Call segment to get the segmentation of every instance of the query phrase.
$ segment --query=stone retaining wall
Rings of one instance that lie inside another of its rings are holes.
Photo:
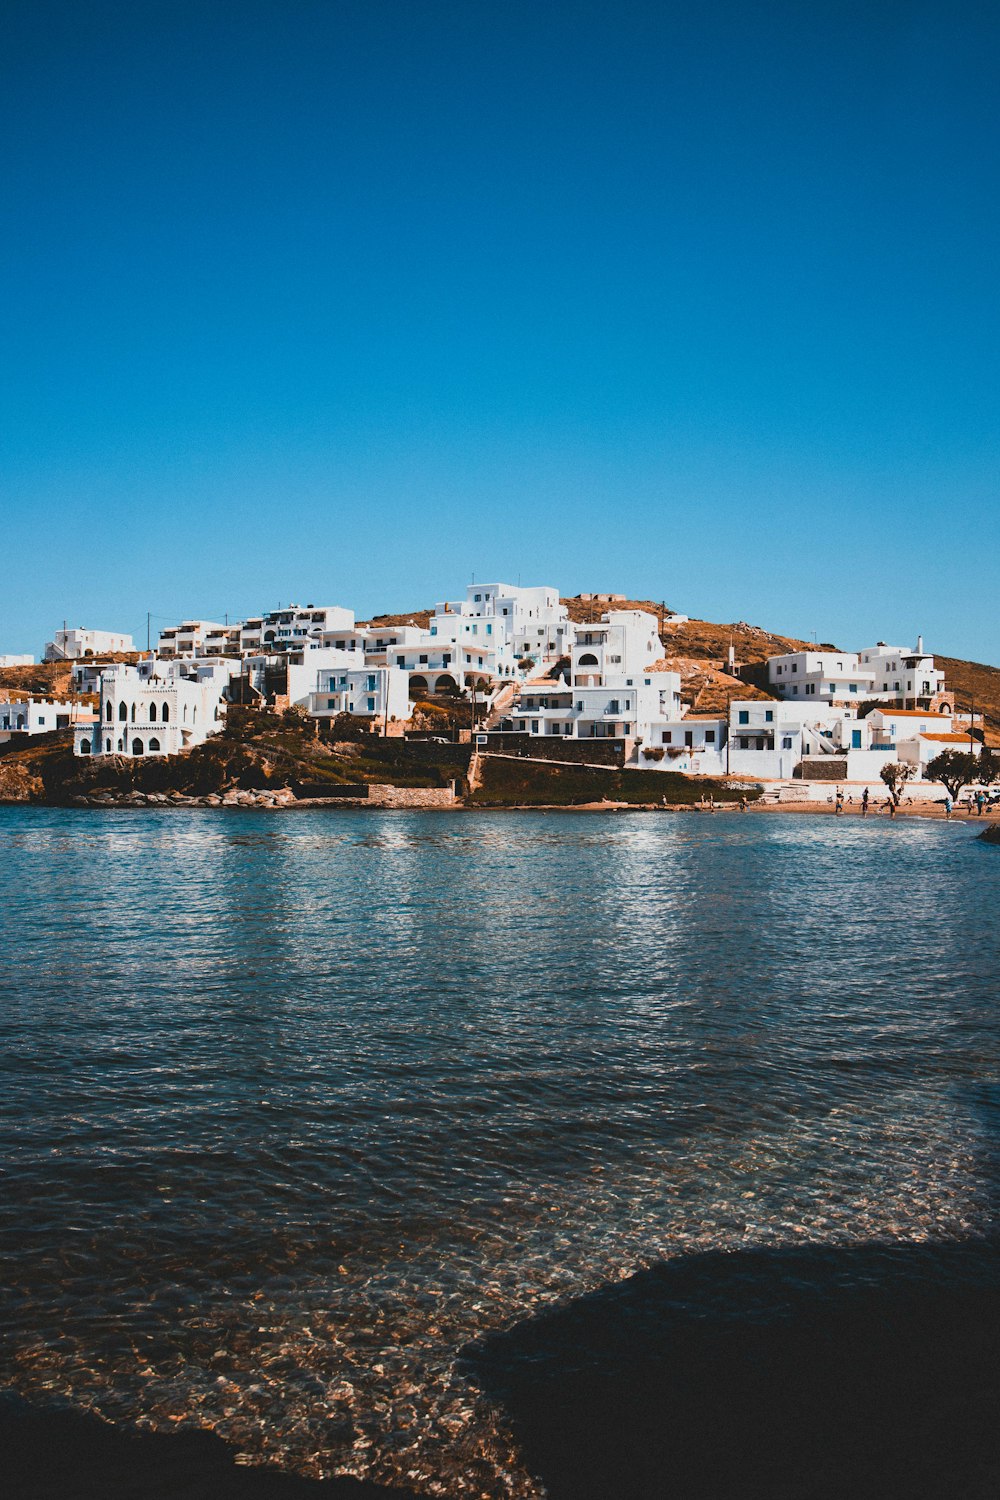
[[[453,808],[457,799],[453,787],[439,788],[414,788],[389,785],[371,784],[368,789],[368,805],[379,807],[404,808]]]

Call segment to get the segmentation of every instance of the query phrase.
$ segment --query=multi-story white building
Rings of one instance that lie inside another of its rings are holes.
[[[209,639],[216,643],[228,640],[230,627],[218,622],[199,619],[190,619],[175,627],[170,627],[160,632],[155,655],[163,660],[173,660],[222,653],[209,651],[206,646]]]
[[[206,620],[189,620],[160,632],[156,655],[164,659],[177,659],[189,657],[218,657],[278,655],[295,650],[307,642],[322,642],[324,635],[336,629],[353,630],[354,614],[352,610],[339,606],[293,605],[245,620],[229,623]]]
[[[239,662],[223,660],[163,662],[149,657],[135,667],[118,664],[110,666],[101,675],[98,720],[93,726],[79,726],[75,733],[74,753],[83,756],[110,754],[137,756],[174,754],[201,743],[224,728],[225,711],[223,695],[233,673],[239,671]]]
[[[935,667],[934,657],[924,652],[922,637],[918,637],[916,648],[911,649],[888,645],[881,641],[873,647],[863,648],[860,654],[861,665],[873,672],[873,688],[870,697],[898,701],[900,706],[917,709],[933,707],[933,703],[945,690],[945,673]]]
[[[45,645],[44,661],[75,660],[106,655],[132,653],[135,649],[132,636],[124,633],[93,630],[79,627],[55,631],[55,639]]]
[[[640,611],[609,611],[600,622],[576,626],[569,645],[570,665],[568,675],[526,682],[509,718],[511,729],[536,735],[564,735],[580,738],[648,739],[651,723],[680,713],[680,675],[654,668],[662,650],[654,617]]]
[[[782,699],[810,699],[817,703],[856,702],[872,697],[875,678],[874,670],[860,661],[858,652],[802,651],[771,657],[768,661],[768,678],[771,689]]]
[[[810,699],[817,702],[850,704],[866,700],[897,701],[903,707],[929,708],[944,689],[944,673],[935,667],[933,657],[924,652],[922,638],[918,638],[917,647],[913,650],[879,643],[860,652],[806,651],[782,654],[768,659],[768,679],[771,690],[783,699]]]
[[[333,718],[342,713],[372,719],[374,727],[384,727],[393,722],[402,722],[410,717],[412,705],[409,699],[409,674],[398,667],[373,665],[321,669],[317,674],[314,691],[310,694],[307,705],[310,715],[319,719]]]

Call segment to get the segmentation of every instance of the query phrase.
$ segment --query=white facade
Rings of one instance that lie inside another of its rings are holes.
[[[363,667],[351,666],[321,669],[316,677],[314,690],[309,696],[308,711],[315,718],[333,718],[342,712],[371,719],[376,727],[391,722],[400,722],[409,718],[412,711],[409,695],[409,674],[397,667],[372,665]]]
[[[843,652],[803,651],[776,656],[768,659],[768,678],[770,688],[781,698],[825,703],[859,701],[873,696],[875,676],[873,669],[862,664],[857,653]]]
[[[32,736],[70,727],[87,720],[93,712],[88,705],[69,700],[56,700],[26,696],[0,702],[0,738],[8,739],[16,735]]]
[[[4,654],[0,654],[0,669],[9,667],[28,666],[35,664],[33,655],[27,654],[21,655],[15,654],[8,653]]]
[[[321,642],[325,634],[336,629],[352,630],[354,626],[354,611],[340,606],[293,605],[245,620],[229,623],[198,619],[189,620],[160,632],[156,655],[167,660],[195,657],[276,656],[299,648],[307,642]]]
[[[219,622],[197,619],[190,619],[160,632],[155,655],[164,660],[188,658],[208,654],[207,643],[211,637],[213,644],[222,644],[228,639],[230,627]]]
[[[45,661],[74,660],[111,654],[132,653],[135,649],[132,636],[128,634],[85,629],[79,627],[56,631],[54,640],[46,644],[44,657]]]
[[[658,634],[656,617],[643,611],[608,611],[599,622],[575,625],[573,633],[570,655],[573,686],[580,688],[624,685],[628,678],[634,679],[648,670],[662,654],[662,645]]]
[[[676,672],[652,670],[662,651],[655,617],[639,611],[609,611],[600,622],[572,627],[572,635],[566,638],[570,660],[569,675],[526,682],[509,718],[513,730],[539,736],[562,735],[578,738],[648,739],[651,723],[680,713],[680,676]]]
[[[863,648],[860,654],[861,663],[874,674],[872,697],[883,699],[898,699],[906,706],[930,706],[930,700],[940,695],[945,689],[945,674],[934,666],[934,657],[924,652],[922,638],[918,638],[917,647],[912,649],[887,645],[881,641],[874,647]]]
[[[944,690],[944,673],[935,667],[933,656],[925,654],[921,638],[913,650],[881,643],[858,652],[807,651],[788,653],[768,659],[768,679],[771,690],[780,698],[849,704],[867,699],[898,700],[903,706],[926,707]]]
[[[76,728],[74,750],[77,755],[121,754],[135,756],[174,754],[201,743],[224,728],[225,708],[223,694],[233,672],[239,671],[239,663],[232,661],[162,663],[150,657],[136,666],[110,665],[101,675],[99,717],[96,725]]]

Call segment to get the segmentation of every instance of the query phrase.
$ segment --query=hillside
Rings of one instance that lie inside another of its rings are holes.
[[[683,698],[698,713],[724,712],[728,701],[735,698],[770,698],[762,666],[769,656],[795,650],[817,649],[815,644],[742,621],[719,623],[698,619],[675,624],[665,612],[662,633],[664,652],[658,666],[681,673]],[[986,713],[987,741],[1000,746],[1000,667],[936,654],[936,662],[945,670],[948,686],[956,694],[956,707],[964,712],[973,704],[977,713]],[[69,663],[44,663],[35,665],[0,669],[0,698],[11,692],[42,694],[60,697],[71,696]],[[661,601],[593,595],[589,600],[579,596],[562,599],[571,619],[578,623],[596,620],[608,609],[641,609],[660,618]],[[425,607],[397,613],[375,614],[368,623],[377,628],[413,624],[425,628],[431,617],[431,608]],[[741,673],[736,677],[727,671],[730,645]],[[136,660],[135,656],[115,659]]]

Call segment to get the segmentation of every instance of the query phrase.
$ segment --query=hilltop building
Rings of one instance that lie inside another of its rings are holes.
[[[54,640],[45,645],[44,661],[76,660],[107,655],[132,653],[135,649],[133,639],[129,634],[78,628],[56,630]]]

